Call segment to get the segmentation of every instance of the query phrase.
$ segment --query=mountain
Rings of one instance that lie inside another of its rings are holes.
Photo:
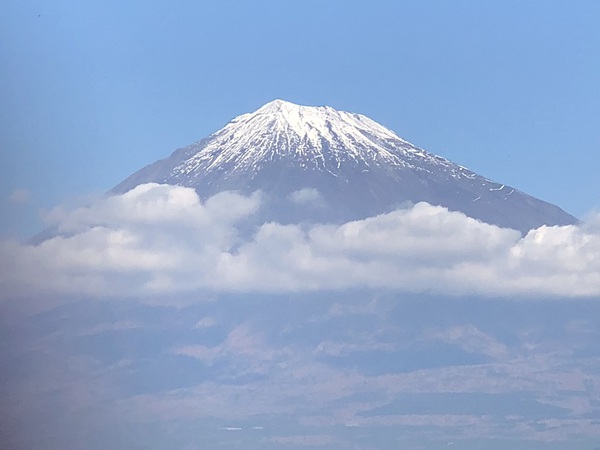
[[[544,225],[563,225],[576,223],[577,219],[556,206],[535,198],[507,185],[492,181],[444,158],[427,152],[398,137],[395,133],[363,115],[336,110],[328,106],[318,107],[302,106],[276,99],[252,113],[240,115],[212,135],[189,146],[177,150],[164,160],[160,160],[136,172],[114,188],[111,193],[123,193],[142,183],[154,182],[193,187],[202,198],[224,190],[233,190],[245,193],[261,190],[265,195],[264,219],[286,222],[309,221],[341,221],[358,219],[388,211],[403,205],[422,201],[446,207],[491,224],[526,231]]]

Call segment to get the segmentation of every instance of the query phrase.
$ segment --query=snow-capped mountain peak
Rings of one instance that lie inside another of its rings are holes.
[[[368,133],[374,136],[379,136],[402,141],[396,134],[363,115],[339,111],[327,106],[314,107],[298,105],[279,99],[266,104],[255,112],[241,116],[239,118],[255,119],[259,117],[263,120],[256,121],[256,125],[265,125],[265,120],[270,126],[275,126],[278,131],[292,134],[301,140],[307,139],[313,145],[318,146],[322,143],[318,139],[320,138],[332,144],[338,138],[348,135],[354,135],[358,132]]]
[[[281,100],[274,100],[255,111],[238,116],[212,135],[187,147],[177,150],[169,157],[141,169],[113,189],[115,193],[124,192],[142,183],[155,182],[193,187],[203,198],[224,190],[233,190],[248,193],[260,190],[268,194],[270,203],[262,219],[284,221],[308,220],[331,221],[350,220],[365,217],[387,211],[407,202],[427,202],[465,213],[469,216],[494,224],[526,231],[544,224],[552,225],[574,223],[576,219],[555,206],[529,196],[509,186],[492,181],[444,158],[427,152],[398,137],[394,132],[363,115],[342,111],[326,106],[302,106]],[[307,188],[318,201],[320,209],[301,209],[292,200]]]
[[[449,161],[429,155],[399,137],[393,132],[365,116],[336,110],[328,106],[314,107],[297,105],[283,100],[274,100],[254,112],[238,116],[209,138],[209,144],[174,169],[173,175],[190,175],[200,170],[219,171],[228,176],[235,172],[258,170],[269,161],[286,159],[290,164],[310,169],[319,169],[338,176],[344,166],[368,168],[373,165],[412,166],[410,160],[421,157],[449,166]]]

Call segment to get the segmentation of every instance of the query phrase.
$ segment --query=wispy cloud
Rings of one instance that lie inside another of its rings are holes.
[[[31,192],[29,190],[22,188],[18,188],[11,192],[8,198],[9,202],[15,204],[25,204],[31,202],[32,200]]]

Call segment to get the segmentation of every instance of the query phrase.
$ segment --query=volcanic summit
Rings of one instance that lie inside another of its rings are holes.
[[[444,158],[420,149],[364,115],[341,111],[327,106],[302,106],[281,100],[274,100],[254,112],[237,116],[222,128],[206,138],[173,152],[169,157],[142,168],[115,187],[110,193],[123,193],[142,183],[153,182],[193,187],[203,199],[226,189],[248,194],[260,189],[265,197],[264,219],[284,222],[301,221],[343,221],[359,219],[388,211],[405,205],[424,201],[434,205],[439,205],[485,222],[526,232],[542,225],[563,225],[576,223],[577,219],[556,206],[528,195],[510,186],[490,180]]]

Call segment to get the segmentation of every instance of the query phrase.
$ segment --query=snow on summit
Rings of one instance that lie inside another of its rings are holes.
[[[448,161],[428,154],[399,137],[395,133],[363,115],[336,110],[327,106],[314,107],[297,105],[283,100],[274,100],[254,112],[238,116],[209,138],[210,142],[200,151],[173,169],[172,175],[190,174],[198,170],[218,170],[227,173],[237,171],[258,170],[265,161],[285,159],[302,167],[325,170],[333,174],[339,175],[342,165],[359,166],[367,168],[371,165],[384,165],[414,167],[410,160],[422,158],[459,169]]]

